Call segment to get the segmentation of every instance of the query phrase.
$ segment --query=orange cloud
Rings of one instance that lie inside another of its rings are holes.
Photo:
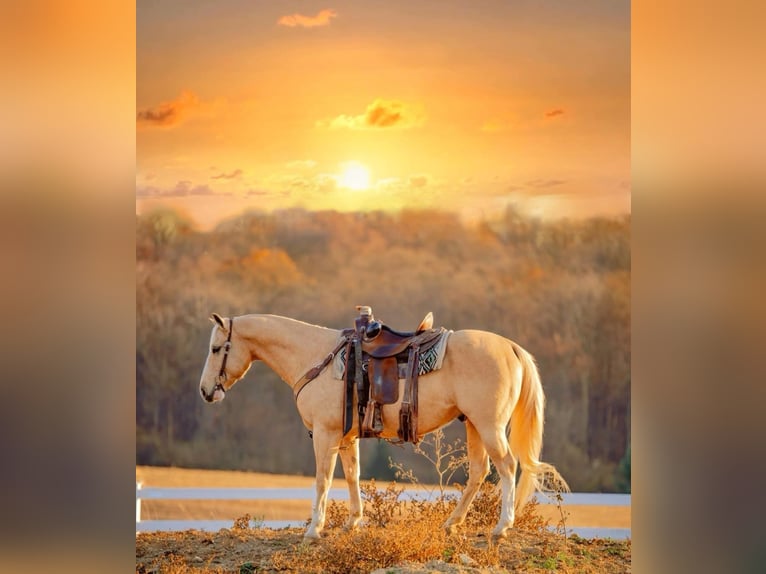
[[[239,178],[243,173],[242,169],[236,169],[229,173],[222,172],[221,174],[211,176],[212,179],[227,179],[227,180]]]
[[[545,117],[550,118],[562,115],[566,112],[562,109],[558,108],[549,111],[545,113]]]
[[[194,185],[190,180],[183,180],[178,182],[173,188],[163,189],[153,186],[147,186],[136,188],[136,197],[140,199],[165,198],[178,197],[203,196],[216,195],[216,192],[206,185]]]
[[[160,103],[156,106],[137,111],[136,120],[138,127],[171,127],[177,125],[183,121],[188,114],[189,111],[199,105],[199,100],[197,96],[191,92],[185,91],[179,97],[172,101]]]
[[[408,181],[411,187],[416,188],[422,188],[428,185],[429,179],[428,175],[415,175],[409,177]]]
[[[558,186],[568,182],[565,180],[550,178],[545,179],[537,179],[526,182],[529,188],[540,189],[548,188]]]
[[[404,102],[393,100],[376,99],[368,105],[364,113],[356,116],[341,115],[331,119],[317,121],[317,127],[333,129],[363,129],[390,128],[407,129],[421,124],[424,120],[421,112],[413,106]]]
[[[306,16],[297,13],[283,16],[277,21],[278,25],[290,27],[296,27],[311,28],[329,25],[331,19],[337,17],[337,11],[330,9],[323,9],[314,16]]]

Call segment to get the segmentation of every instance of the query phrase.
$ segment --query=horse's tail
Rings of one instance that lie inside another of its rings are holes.
[[[535,491],[569,492],[569,486],[553,465],[539,461],[543,440],[545,398],[538,370],[532,355],[515,343],[511,342],[513,351],[522,363],[523,374],[520,395],[511,417],[510,432],[510,445],[512,453],[520,463],[521,471],[515,498],[515,509],[517,516]]]

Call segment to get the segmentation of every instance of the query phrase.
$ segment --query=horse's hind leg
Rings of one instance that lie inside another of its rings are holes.
[[[313,438],[316,463],[316,502],[312,514],[312,518],[309,528],[304,535],[304,539],[319,539],[324,526],[326,514],[326,502],[337,458],[340,433],[319,430],[315,428]]]
[[[489,473],[489,457],[486,450],[474,425],[468,419],[465,424],[466,429],[467,451],[469,462],[469,474],[466,486],[456,507],[444,525],[448,534],[454,533],[456,528],[464,522],[467,512],[479,489],[481,484]]]
[[[345,526],[345,530],[351,530],[355,528],[361,520],[362,516],[362,508],[359,484],[360,467],[359,454],[359,441],[353,438],[350,444],[341,445],[340,455],[344,473],[349,489],[349,497],[350,505],[348,521]]]
[[[492,533],[493,538],[501,538],[505,536],[508,530],[512,528],[514,523],[515,478],[517,466],[517,462],[510,450],[505,429],[489,428],[480,431],[486,449],[500,476],[500,482],[502,489],[500,518]]]

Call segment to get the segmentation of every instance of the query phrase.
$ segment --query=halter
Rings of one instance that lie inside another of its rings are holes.
[[[231,338],[233,330],[233,316],[230,320],[230,326],[227,340],[223,347],[224,353],[221,367],[219,373],[216,378],[216,384],[213,390],[213,392],[220,389],[224,394],[227,390],[223,387],[223,383],[227,378],[225,370],[228,356],[231,348]]]

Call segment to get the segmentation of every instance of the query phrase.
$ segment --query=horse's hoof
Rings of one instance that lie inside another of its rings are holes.
[[[363,517],[357,514],[356,516],[352,516],[347,520],[342,528],[344,532],[349,532],[357,529]]]
[[[496,544],[503,540],[507,538],[509,534],[512,530],[512,528],[506,528],[498,532],[493,532],[491,537],[492,543]]]
[[[308,545],[316,543],[321,539],[321,534],[318,532],[309,530],[304,534],[303,541],[303,545]]]
[[[457,531],[458,525],[454,524],[448,524],[450,525],[445,525],[444,528],[445,531],[448,536],[451,536],[457,533]]]

